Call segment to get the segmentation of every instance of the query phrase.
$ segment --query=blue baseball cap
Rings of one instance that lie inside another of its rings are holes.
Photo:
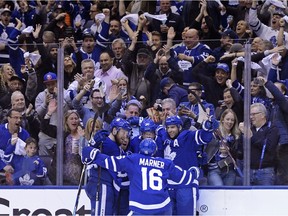
[[[45,74],[44,77],[44,83],[46,83],[52,81],[57,81],[57,75],[56,74],[52,72],[49,72]]]
[[[215,70],[220,69],[227,73],[230,73],[230,70],[229,66],[225,63],[218,63],[216,68],[217,69]]]

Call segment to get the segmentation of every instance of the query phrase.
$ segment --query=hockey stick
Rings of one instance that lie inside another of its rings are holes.
[[[99,205],[99,201],[100,187],[100,183],[101,179],[100,181],[101,173],[101,166],[98,166],[98,176],[97,181],[96,196],[96,201],[95,212],[96,216],[98,213]],[[100,153],[102,152],[103,140],[100,145]]]
[[[76,216],[76,213],[78,206],[80,198],[80,196],[82,188],[82,183],[85,175],[84,174],[86,170],[86,165],[85,163],[82,169],[80,178],[78,188],[76,199],[74,207],[72,216]],[[96,122],[96,120],[98,116],[97,112],[95,112],[94,116],[91,130],[90,134],[90,138],[89,143],[89,145],[92,140],[92,136]]]
[[[78,188],[77,195],[74,207],[73,214],[71,215],[76,216],[76,212],[78,207],[79,199],[80,201],[80,196],[82,188],[82,182],[84,178],[84,174],[86,169],[86,164],[85,164],[82,169],[82,170],[81,174]]]

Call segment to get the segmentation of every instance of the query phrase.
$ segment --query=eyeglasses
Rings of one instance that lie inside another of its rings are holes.
[[[187,92],[188,94],[192,93],[190,94],[195,94],[197,90],[198,91],[200,90],[198,89],[188,89]]]
[[[103,98],[101,97],[90,97],[93,99],[99,100],[103,100]]]
[[[22,120],[23,118],[24,117],[16,116],[10,116],[10,118],[17,120]]]
[[[257,112],[255,113],[250,113],[250,116],[254,116],[263,112]]]

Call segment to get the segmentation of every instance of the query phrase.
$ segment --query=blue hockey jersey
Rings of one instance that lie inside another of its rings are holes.
[[[127,156],[109,157],[106,155],[98,153],[96,158],[95,163],[105,168],[115,172],[120,171],[126,171],[130,180],[130,189],[129,202],[130,210],[143,214],[158,214],[171,207],[167,186],[169,180],[169,184],[184,185],[191,185],[196,177],[194,173],[184,170],[177,166],[175,166],[173,162],[169,160],[157,157],[153,157],[135,153]]]
[[[210,55],[212,51],[211,50],[208,46],[204,44],[198,43],[196,46],[191,49],[189,49],[185,46],[179,46],[174,49],[174,57],[177,58],[178,54],[184,54],[187,56],[194,57],[194,62],[192,63],[185,60],[179,60],[178,58],[178,63],[179,67],[183,70],[184,74],[183,75],[183,84],[187,86],[188,85],[193,82],[198,81],[193,77],[192,72],[192,70],[196,65],[202,61],[208,56]]]
[[[189,130],[185,130],[180,133],[176,139],[172,139],[168,138],[168,134],[164,144],[165,148],[164,153],[164,158],[172,160],[175,164],[179,166],[183,169],[188,169],[192,166],[199,166],[197,156],[197,151],[199,150],[199,146],[205,144],[206,144],[211,141],[213,136],[211,132],[208,132],[204,130],[191,131]]]

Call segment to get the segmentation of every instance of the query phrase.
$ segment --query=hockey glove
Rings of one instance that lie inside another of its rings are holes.
[[[203,122],[202,127],[205,131],[207,131],[211,132],[215,130],[219,127],[219,123],[215,118],[214,116],[209,116],[209,119]]]
[[[82,163],[88,165],[92,163],[96,157],[97,153],[98,155],[99,150],[95,148],[89,146],[82,148],[82,152],[81,159]]]
[[[200,177],[200,169],[197,167],[194,166],[190,167],[188,171],[190,171],[192,174],[194,179],[196,179]]]
[[[105,130],[101,130],[99,131],[94,135],[94,139],[96,146],[100,145],[103,141],[104,142],[109,135],[110,134],[109,131]]]
[[[139,126],[140,121],[139,123],[139,117],[137,116],[133,116],[127,119],[127,120],[131,126]]]

